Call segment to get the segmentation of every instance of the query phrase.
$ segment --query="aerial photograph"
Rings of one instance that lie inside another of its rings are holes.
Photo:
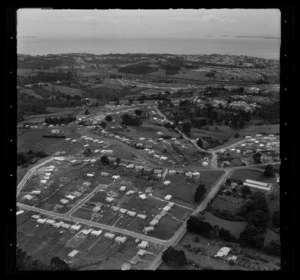
[[[25,8],[17,10],[17,178],[16,207],[16,271],[22,271],[175,270],[270,271],[281,270],[280,205],[280,75],[281,15],[280,9],[106,9],[54,9]]]

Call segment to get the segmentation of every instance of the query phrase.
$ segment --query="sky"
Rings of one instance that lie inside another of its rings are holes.
[[[210,36],[263,36],[280,37],[280,10],[274,9],[177,9],[155,10],[121,10],[117,9],[109,10],[64,10],[20,9],[17,13],[17,31],[18,37],[61,38],[110,37],[115,38],[122,38],[126,37],[143,38],[151,37],[194,38]]]

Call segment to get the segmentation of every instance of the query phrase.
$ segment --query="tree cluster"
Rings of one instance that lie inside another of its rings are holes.
[[[184,251],[180,250],[177,250],[172,247],[170,247],[165,251],[163,252],[162,257],[162,261],[168,265],[170,266],[177,267],[186,265],[187,261]]]
[[[199,184],[198,188],[197,188],[195,193],[194,198],[195,203],[199,203],[202,199],[205,193],[206,193],[206,189],[204,184]]]
[[[19,271],[54,271],[52,270],[61,271],[70,270],[70,268],[67,263],[62,260],[58,257],[53,257],[48,265],[38,260],[34,259],[24,251],[21,249],[17,247],[16,250],[16,270]]]
[[[33,151],[29,150],[28,152],[23,152],[17,153],[17,166],[20,166],[26,164],[30,164],[35,162],[41,158],[48,156],[44,151]]]
[[[142,125],[142,120],[140,118],[136,117],[134,117],[128,114],[125,114],[121,116],[122,120],[122,124],[124,125],[131,126],[138,126]]]

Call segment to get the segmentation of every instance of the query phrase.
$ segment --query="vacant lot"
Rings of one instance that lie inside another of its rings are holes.
[[[154,195],[162,196],[168,194],[172,195],[175,200],[180,204],[181,202],[185,202],[188,204],[183,204],[191,207],[195,207],[194,199],[194,195],[199,184],[204,184],[208,192],[213,185],[218,179],[222,175],[223,171],[201,171],[200,174],[200,178],[195,180],[195,182],[191,182],[189,183],[184,175],[173,175],[175,176],[168,175],[164,178],[172,183],[168,186],[162,186],[154,191]]]
[[[223,228],[230,231],[232,235],[233,235],[237,238],[239,238],[239,235],[243,230],[247,224],[246,222],[235,222],[222,219],[219,218],[212,214],[208,212],[205,212],[205,221],[209,222],[212,226],[217,225],[220,227],[218,228]]]
[[[275,183],[277,179],[273,178],[269,178],[264,176],[263,171],[254,170],[248,169],[241,169],[239,170],[234,171],[230,178],[232,178],[244,181],[247,179],[269,183]]]

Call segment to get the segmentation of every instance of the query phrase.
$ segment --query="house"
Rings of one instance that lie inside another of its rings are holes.
[[[135,193],[134,191],[130,190],[126,192],[126,196],[127,194],[128,196]]]
[[[162,183],[166,186],[170,185],[172,183],[169,181],[165,181]]]
[[[232,256],[227,257],[226,261],[227,259],[228,263],[229,261],[234,262],[237,260],[237,256],[232,255]]]
[[[192,178],[193,175],[192,172],[188,172],[184,174],[186,175],[186,176],[190,178]]]
[[[162,210],[167,212],[168,211],[171,209],[169,206],[165,206]]]
[[[140,249],[137,254],[139,256],[144,256],[146,252],[146,250]]]
[[[94,174],[90,173],[88,173],[87,176],[90,177],[94,177]]]
[[[101,172],[100,175],[105,177],[109,176],[109,173],[105,172]]]
[[[74,196],[79,197],[83,194],[82,193],[77,191],[74,191],[73,194]]]
[[[131,217],[134,217],[136,214],[136,212],[132,211],[127,211],[127,213],[126,214]]]
[[[61,199],[60,202],[65,205],[65,204],[69,203],[69,200],[65,199]]]
[[[106,197],[105,201],[109,202],[110,204],[113,200],[114,202],[114,198],[110,197]]]
[[[160,222],[156,219],[153,219],[150,223],[150,226],[155,226]]]
[[[163,218],[167,213],[167,211],[163,210],[162,210],[160,214]]]
[[[36,220],[38,221],[37,222],[41,224],[44,224],[45,223],[47,219],[45,217],[44,219],[40,218]]]
[[[51,224],[56,228],[60,228],[62,226],[63,222],[59,222]]]
[[[271,186],[270,184],[257,181],[246,179],[246,180],[243,184],[243,186],[247,186],[251,188],[260,189],[260,190],[269,191],[271,190]]]
[[[231,249],[232,248],[226,247],[222,247],[215,256],[216,257],[222,257],[227,256]]]
[[[115,238],[115,241],[119,244],[123,244],[127,241],[127,237],[123,236],[124,237],[119,236]]]
[[[133,257],[130,261],[131,264],[136,265],[140,260],[139,255],[138,257],[137,255]]]
[[[168,205],[171,209],[174,205],[174,202],[169,202],[171,203],[168,203],[167,207]]]
[[[147,199],[146,198],[146,195],[145,194],[142,194],[138,196],[143,200]]]
[[[65,197],[71,200],[74,200],[76,197],[72,195],[66,195]]]
[[[104,237],[109,239],[112,240],[115,236],[115,234],[107,232],[107,233],[104,234]]]
[[[138,248],[142,249],[146,249],[148,245],[148,241],[142,241],[138,246]]]
[[[34,190],[33,189],[32,194],[40,194],[42,192],[39,190]]]
[[[121,208],[119,210],[120,213],[125,214],[127,211],[127,209]]]
[[[154,229],[155,228],[151,226],[149,227],[145,227],[144,229],[144,233],[147,234],[148,232],[152,232]]]
[[[32,200],[33,198],[33,196],[32,196],[28,194],[24,196],[23,199]]]
[[[99,212],[101,208],[96,206],[97,207],[95,207],[91,210],[94,212]]]
[[[71,225],[67,224],[68,223],[64,223],[60,226],[64,229],[70,229]]]
[[[192,175],[195,176],[200,176],[200,173],[198,172],[193,172]]]
[[[167,195],[163,198],[166,200],[170,200],[172,197],[172,195]]]
[[[48,219],[44,222],[47,224],[51,225],[55,223],[55,221],[50,219]]]
[[[20,215],[20,214],[24,213],[24,210],[20,210],[16,212],[16,215]]]
[[[143,170],[144,167],[142,166],[135,166],[135,169],[138,171]]]
[[[30,217],[36,220],[40,218],[40,216],[38,215],[33,215]]]
[[[81,227],[81,225],[72,225],[71,227],[71,231],[72,230],[78,231]]]
[[[124,263],[123,265],[122,263],[121,270],[130,270],[131,268],[130,264],[126,263]]]
[[[138,213],[137,218],[139,218],[143,220],[145,220],[147,216],[143,214],[139,214]]]
[[[92,236],[96,236],[97,237],[101,235],[102,231],[101,230],[95,231],[97,230],[92,230],[91,233]]]
[[[93,183],[88,182],[85,182],[81,185],[84,187],[88,187]]]
[[[169,170],[169,175],[175,175],[176,174],[176,170]]]
[[[135,166],[132,164],[130,164],[126,166],[126,168],[131,169],[133,169]]]
[[[157,174],[161,174],[162,172],[162,170],[160,169],[154,169],[154,173]]]
[[[153,218],[159,221],[162,217],[162,216],[158,214],[159,215],[157,215]]]
[[[112,210],[115,211],[119,211],[120,207],[116,206],[112,206]]]
[[[120,176],[118,175],[113,175],[112,178],[116,180],[120,178]]]
[[[70,258],[74,258],[79,252],[78,250],[74,250],[68,254],[69,259]]]
[[[87,235],[93,231],[93,229],[84,229],[80,232],[83,233],[85,235]]]

